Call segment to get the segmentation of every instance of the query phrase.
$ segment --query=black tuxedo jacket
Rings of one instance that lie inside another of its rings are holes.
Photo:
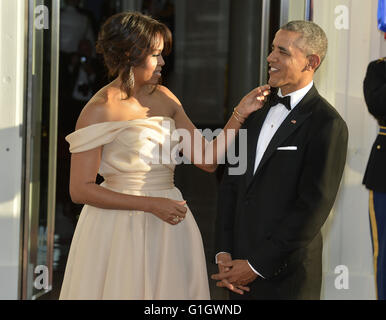
[[[369,111],[377,120],[383,132],[378,135],[373,145],[367,166],[363,181],[367,188],[377,192],[381,192],[386,193],[386,135],[385,131],[386,127],[386,58],[371,62],[368,67],[365,79],[363,85],[365,99]]]
[[[266,279],[260,278],[251,283],[251,293],[243,296],[247,298],[290,299],[305,298],[320,298],[322,240],[320,231],[334,203],[344,169],[347,151],[348,131],[345,122],[331,105],[321,97],[314,86],[310,90],[283,122],[268,146],[255,174],[253,174],[257,141],[262,126],[270,108],[268,104],[253,114],[249,116],[243,127],[247,130],[247,169],[246,174],[230,176],[227,168],[220,186],[216,227],[216,252],[224,251],[231,253],[233,259],[246,259]],[[278,150],[278,147],[297,147],[297,150]],[[240,150],[240,156],[246,153]]]

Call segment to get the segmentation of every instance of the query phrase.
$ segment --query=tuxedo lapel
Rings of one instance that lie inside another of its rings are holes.
[[[312,101],[318,94],[316,88],[313,86],[310,90],[294,109],[290,113],[280,126],[270,142],[263,156],[255,173],[253,173],[255,156],[257,143],[257,137],[255,141],[251,140],[252,147],[249,143],[248,152],[253,152],[253,164],[248,160],[247,179],[247,189],[253,181],[254,178],[264,165],[274,153],[284,140],[290,136],[294,131],[302,125],[307,118],[311,115],[312,111]],[[258,125],[260,125],[258,130],[259,134],[262,126],[266,116],[265,114],[263,121]],[[251,151],[250,148],[254,148]]]
[[[305,114],[300,114],[294,110],[293,110],[283,122],[273,137],[268,146],[261,160],[257,169],[256,168],[255,176],[260,169],[265,163],[273,154],[283,141],[291,135],[297,128],[301,126],[311,113]]]
[[[256,113],[250,124],[248,125],[247,130],[248,130],[247,135],[248,142],[247,145],[247,163],[246,180],[248,186],[253,177],[253,172],[255,159],[257,142],[259,137],[262,126],[270,108],[269,104],[267,102],[262,109]]]

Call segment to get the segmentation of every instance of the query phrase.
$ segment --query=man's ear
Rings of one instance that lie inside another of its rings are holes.
[[[311,70],[312,69],[314,71],[318,68],[321,62],[321,60],[319,56],[315,54],[310,54],[312,55],[307,56],[308,63],[306,68],[307,70]]]

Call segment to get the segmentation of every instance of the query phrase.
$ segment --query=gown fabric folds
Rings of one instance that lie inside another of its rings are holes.
[[[131,210],[113,210],[84,205],[72,241],[61,291],[59,299],[210,299],[205,257],[200,231],[189,208],[183,221],[173,226],[163,221],[151,213]],[[67,136],[71,153],[83,152],[103,145],[102,157],[99,173],[104,178],[103,187],[118,192],[133,195],[168,198],[183,201],[181,193],[174,185],[174,165],[172,154],[179,141],[175,136],[175,124],[172,118],[157,116],[149,118],[124,121],[99,123],[78,130]]]

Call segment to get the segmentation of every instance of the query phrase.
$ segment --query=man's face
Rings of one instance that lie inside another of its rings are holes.
[[[276,87],[281,88],[282,94],[285,95],[300,89],[307,85],[312,79],[313,73],[306,69],[309,64],[309,62],[304,51],[299,46],[302,42],[300,33],[284,30],[279,30],[276,34],[272,44],[272,50],[267,59],[269,66],[269,79],[268,84],[272,87]]]

